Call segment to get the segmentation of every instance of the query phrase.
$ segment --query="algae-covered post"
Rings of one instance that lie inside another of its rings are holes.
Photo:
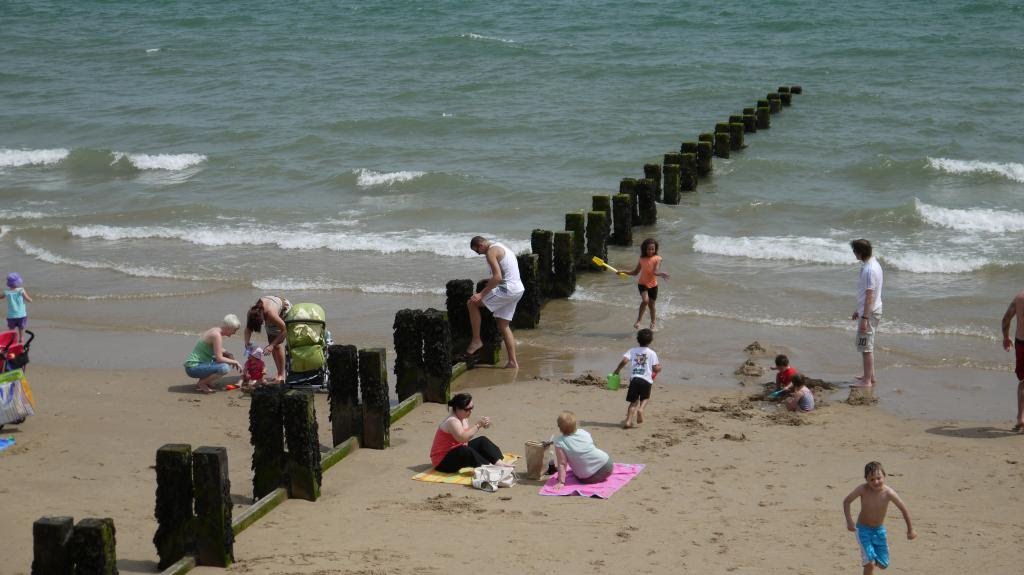
[[[679,154],[665,154],[665,161],[663,165],[663,201],[665,204],[674,205],[678,204],[680,200],[680,175]]]
[[[680,187],[682,192],[695,192],[697,188],[697,177],[699,173],[697,159],[697,155],[693,153],[684,153],[680,155],[681,166],[680,164]]]
[[[773,114],[781,112],[782,107],[780,94],[776,93],[767,93],[767,99],[769,103],[770,112]]]
[[[649,179],[654,181],[654,192],[656,201],[662,201],[662,197],[661,167],[657,164],[649,163],[644,165],[644,179]]]
[[[802,94],[802,87],[799,85],[792,85],[794,86],[790,86],[790,93],[793,94],[797,95]]]
[[[538,256],[538,279],[542,296],[546,297],[550,295],[552,283],[553,251],[553,233],[548,230],[534,229],[531,234],[531,251]]]
[[[33,524],[33,559],[31,567],[31,575],[41,575],[72,574],[74,570],[71,554],[71,540],[73,532],[73,518],[65,516],[45,516],[36,520]],[[191,497],[187,502],[191,506]]]
[[[716,126],[714,149],[715,156],[727,159],[730,157],[731,141],[731,132],[726,123],[725,126],[724,131],[719,131]]]
[[[780,95],[780,99],[782,106],[786,107],[791,106],[792,102],[792,95],[790,87],[786,86],[782,86],[777,89],[777,93]]]
[[[614,230],[612,236],[612,243],[616,245],[625,246],[632,245],[632,211],[633,213],[632,199],[627,194],[618,194],[612,197],[612,209]]]
[[[732,150],[739,150],[745,148],[746,146],[744,142],[744,133],[745,129],[742,120],[738,122],[729,122],[731,140],[730,141]]]
[[[540,291],[538,276],[538,264],[539,258],[534,254],[519,254],[517,259],[520,275],[525,288],[525,292],[518,304],[513,318],[510,325],[516,329],[533,329],[539,325],[543,300]]]
[[[474,293],[474,282],[469,279],[449,280],[446,285],[446,306],[452,341],[451,345],[454,350],[465,350],[472,338],[472,331],[467,303]]]
[[[703,133],[699,135],[697,147],[698,176],[705,177],[712,173],[712,163],[714,152],[714,135],[711,133]]]
[[[288,450],[287,457],[287,470],[289,482],[289,497],[314,501],[319,498],[322,479],[322,465],[319,444],[318,426],[316,417],[313,394],[307,391],[292,390],[285,393],[282,404]]]
[[[281,402],[284,386],[274,385],[255,388],[252,393],[249,414],[250,441],[253,446],[252,462],[254,499],[259,500],[284,484],[284,438]],[[337,387],[332,384],[332,395],[337,393]],[[335,376],[332,370],[332,383]]]
[[[419,310],[403,309],[396,312],[393,327],[394,331],[393,338],[396,356],[394,367],[396,378],[396,394],[399,400],[403,401],[415,393],[422,391],[424,380],[424,368],[423,339],[419,327]]]
[[[475,364],[490,365],[495,365],[499,362],[502,339],[492,312],[485,306],[480,306],[479,310],[481,319],[480,330],[480,337],[483,345],[476,354]],[[475,287],[476,294],[481,292],[486,285],[488,280],[483,279],[478,281]]]
[[[744,108],[743,109],[742,119],[744,124],[744,128],[747,133],[756,133],[757,129],[756,113],[756,109],[752,107]]]
[[[359,369],[361,388],[361,395],[363,399],[363,433],[361,447],[375,449],[384,449],[389,446],[390,436],[390,409],[388,392],[385,350],[381,348],[359,349]]]
[[[619,193],[627,195],[631,198],[631,204],[632,208],[631,217],[632,225],[635,226],[640,225],[638,190],[637,188],[638,184],[637,180],[632,178],[623,178],[620,182],[619,189]]]
[[[761,106],[759,100],[759,104],[756,110],[756,121],[758,130],[764,129],[768,129],[771,127],[770,116],[770,109],[765,100],[766,104],[767,105]]]
[[[195,512],[197,564],[220,567],[228,567],[234,560],[233,552],[234,534],[232,527],[232,506],[227,451],[224,447],[203,446],[196,449],[193,455],[193,474],[195,485]]]
[[[575,290],[576,284],[576,260],[573,254],[574,232],[569,231],[555,232],[553,242],[554,248],[553,265],[554,275],[553,280],[552,297],[561,298],[569,298]]]
[[[423,341],[425,380],[423,388],[423,395],[424,401],[446,404],[449,399],[449,388],[452,377],[452,365],[453,351],[449,320],[446,312],[430,308],[424,311],[418,316],[419,326]]]
[[[608,213],[600,211],[589,211],[587,214],[587,222],[586,237],[588,256],[588,260],[594,257],[598,257],[602,259],[607,259],[607,243]],[[597,269],[596,264],[589,262],[588,268]]]
[[[610,241],[612,230],[612,219],[613,215],[610,195],[592,195],[592,210],[605,212],[607,215],[607,221],[606,238]]]
[[[116,540],[116,531],[113,518],[87,518],[79,521],[73,528],[71,548],[71,559],[75,566],[75,574],[106,575],[117,575]]]
[[[331,345],[328,349],[328,362],[330,378],[330,418],[332,429],[332,445],[336,446],[354,436],[358,436],[362,432],[361,411],[359,400],[358,359],[356,347],[351,345]]]
[[[649,179],[639,180],[637,187],[637,194],[640,205],[640,225],[654,225],[657,220],[657,204],[655,200],[654,187],[654,181]]]
[[[582,212],[565,213],[565,230],[573,232],[573,246],[572,253],[578,268],[583,266],[585,262],[586,246],[585,241],[586,215]]]
[[[190,444],[166,444],[157,450],[155,467],[157,484],[156,493],[155,518],[157,522],[157,529],[152,540],[159,556],[158,569],[165,569],[194,549],[194,539],[192,527],[194,488],[193,490],[192,451]]]

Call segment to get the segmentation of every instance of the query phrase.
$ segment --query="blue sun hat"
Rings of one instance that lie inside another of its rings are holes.
[[[22,278],[19,273],[13,272],[7,275],[7,286],[12,289],[16,288],[21,287],[23,282]]]

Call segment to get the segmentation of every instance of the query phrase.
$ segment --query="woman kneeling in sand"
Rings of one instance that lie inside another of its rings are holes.
[[[441,422],[436,430],[430,453],[431,463],[438,471],[454,473],[465,467],[477,467],[487,464],[495,464],[502,465],[502,451],[485,436],[473,438],[475,434],[482,429],[489,427],[491,422],[489,417],[481,417],[477,423],[470,425],[468,421],[474,408],[472,396],[468,393],[458,393],[448,402],[449,413],[445,420]]]
[[[191,353],[184,364],[186,374],[190,377],[198,379],[197,384],[197,391],[201,393],[212,393],[216,391],[210,385],[233,368],[241,371],[241,366],[230,353],[224,351],[223,338],[232,336],[240,327],[240,320],[233,314],[228,314],[223,318],[221,326],[208,329],[200,337]]]

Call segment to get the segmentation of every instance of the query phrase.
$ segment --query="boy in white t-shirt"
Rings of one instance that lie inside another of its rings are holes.
[[[618,375],[620,370],[628,364],[630,368],[630,380],[626,400],[629,404],[623,427],[628,429],[644,422],[644,410],[650,398],[654,379],[661,370],[661,366],[656,352],[648,347],[653,342],[653,331],[649,329],[640,329],[636,336],[639,346],[629,349],[613,372]]]

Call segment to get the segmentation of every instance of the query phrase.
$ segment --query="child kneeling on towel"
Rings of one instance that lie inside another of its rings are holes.
[[[556,452],[558,481],[554,489],[563,489],[566,479],[566,470],[567,464],[571,467],[574,475],[581,483],[590,484],[603,482],[612,474],[614,466],[612,459],[607,453],[596,447],[590,434],[582,428],[578,428],[575,414],[569,411],[564,411],[557,417],[557,423],[562,435],[555,437],[553,442]]]

